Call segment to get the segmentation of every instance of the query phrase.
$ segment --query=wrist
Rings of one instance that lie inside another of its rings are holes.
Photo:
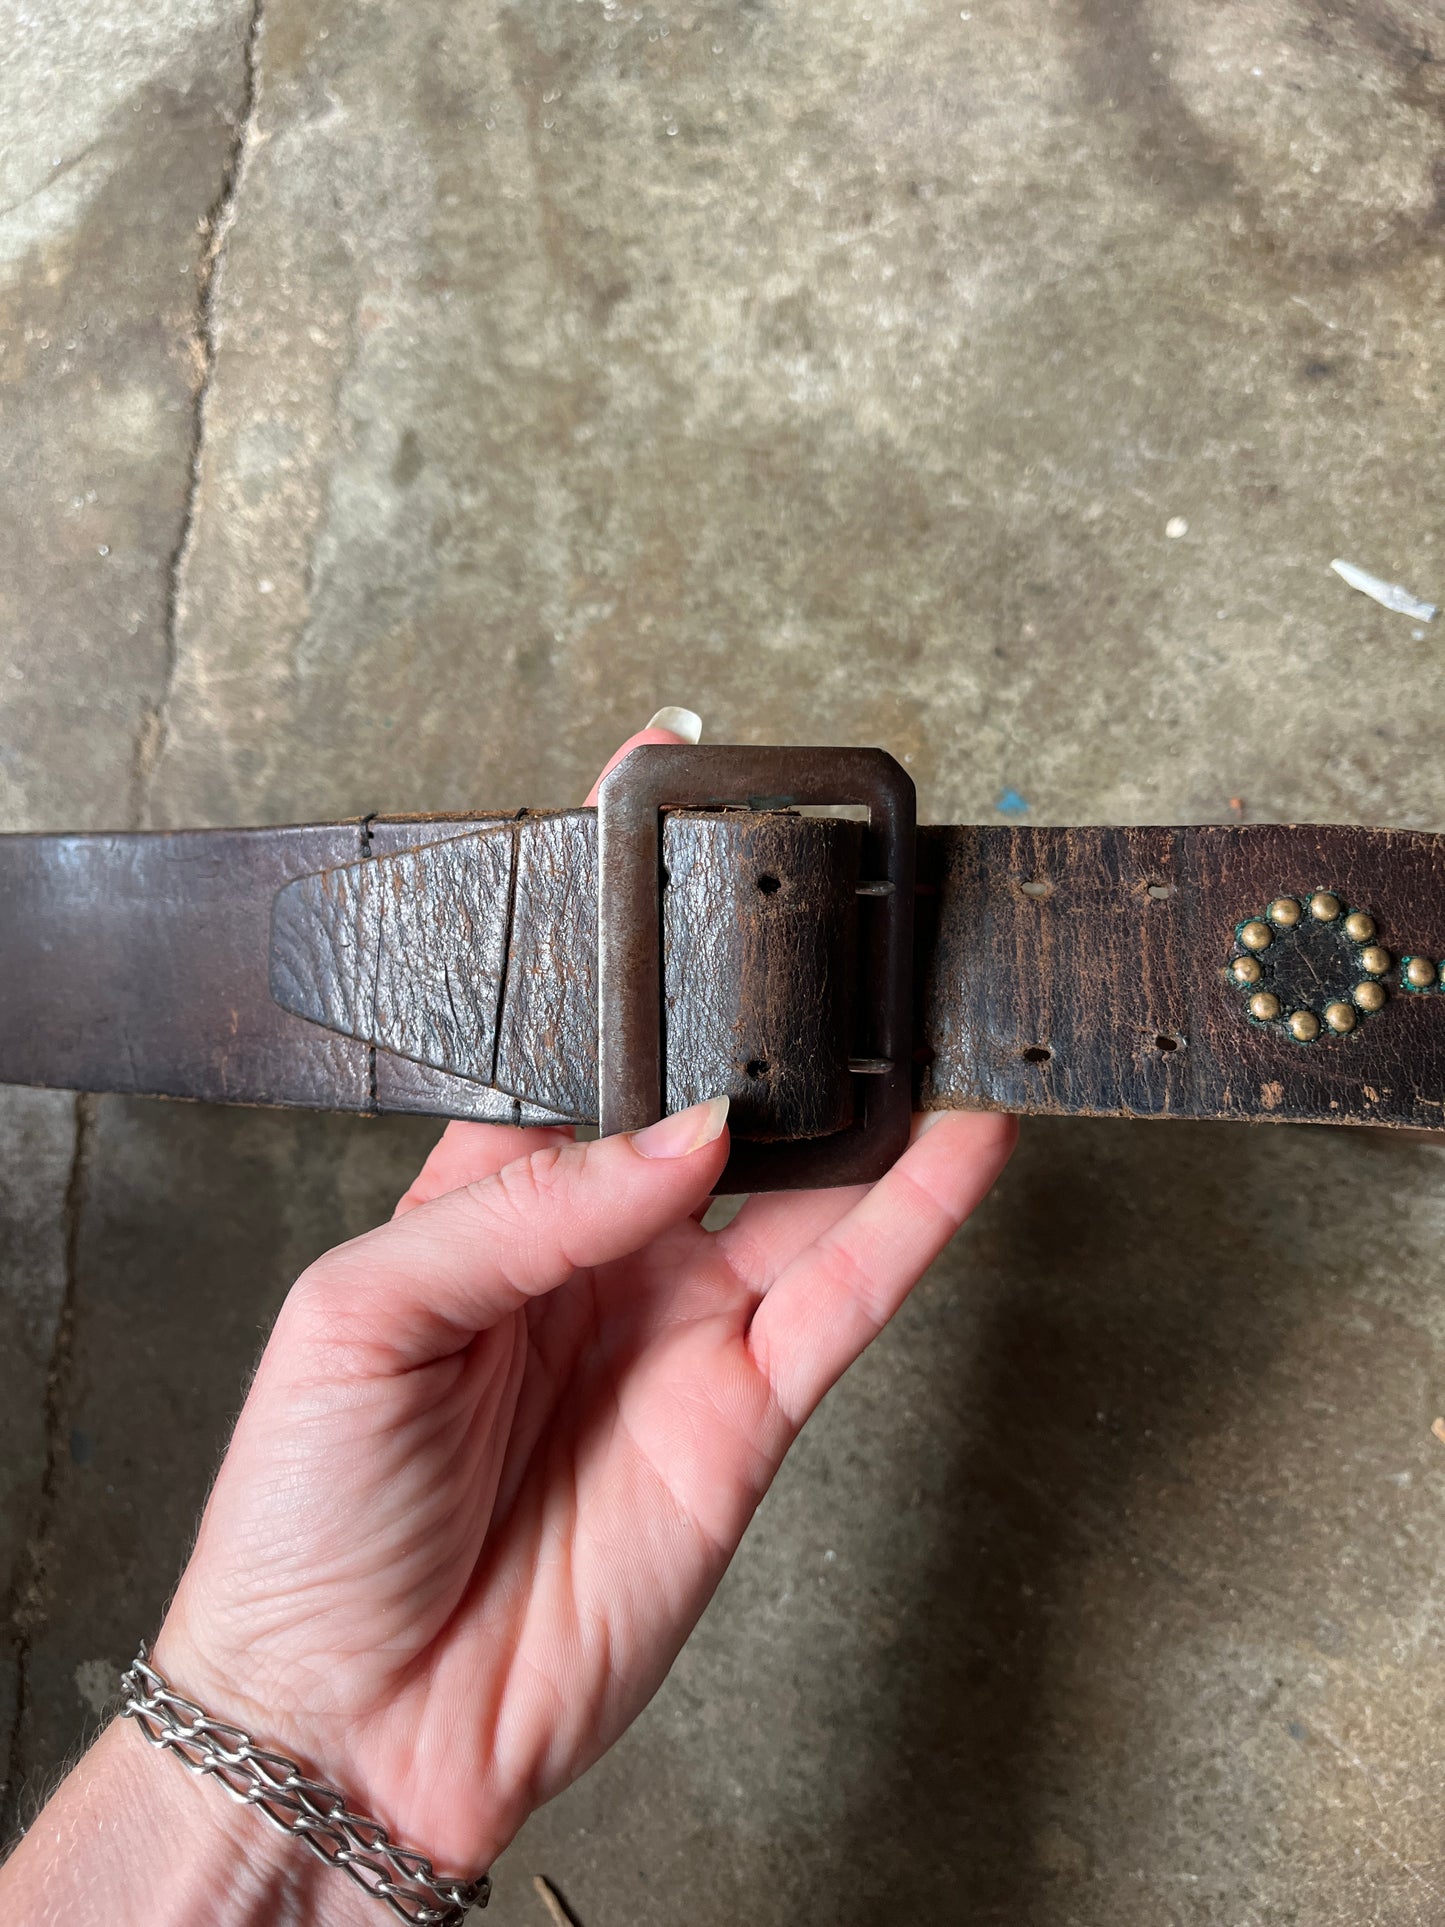
[[[107,1728],[60,1788],[0,1874],[0,1915],[22,1921],[65,1921],[75,1927],[282,1927],[376,1927],[379,1905],[355,1888],[341,1871],[323,1866],[297,1838],[289,1838],[148,1742],[132,1721],[118,1720]]]
[[[488,1763],[460,1744],[463,1764],[442,1779],[433,1771],[397,1772],[398,1763],[429,1763],[419,1738],[425,1707],[383,1707],[369,1718],[357,1718],[336,1703],[333,1678],[292,1664],[283,1668],[268,1658],[263,1642],[200,1638],[184,1612],[184,1585],[153,1646],[152,1663],[173,1692],[202,1709],[212,1720],[244,1731],[256,1749],[294,1762],[302,1775],[339,1795],[350,1811],[384,1828],[393,1846],[429,1860],[438,1873],[464,1883],[477,1879],[513,1839],[534,1806],[521,1788],[488,1771]],[[218,1664],[217,1649],[229,1656]]]
[[[137,1847],[159,1840],[158,1852],[135,1854],[136,1876],[126,1890],[143,1895],[146,1926],[264,1927],[362,1927],[378,1913],[377,1904],[356,1889],[341,1870],[324,1866],[298,1838],[281,1833],[259,1813],[228,1797],[225,1789],[148,1742],[133,1720],[116,1720],[101,1739],[116,1755],[116,1773],[124,1776],[126,1806],[136,1830]]]

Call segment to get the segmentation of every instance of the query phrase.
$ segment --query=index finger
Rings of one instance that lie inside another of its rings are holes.
[[[897,1311],[912,1287],[991,1188],[1011,1154],[1017,1134],[1017,1120],[1001,1113],[934,1112],[902,1158],[843,1216],[783,1269],[754,1312],[747,1343],[755,1364],[769,1382],[777,1404],[792,1425],[800,1426],[835,1382]]]

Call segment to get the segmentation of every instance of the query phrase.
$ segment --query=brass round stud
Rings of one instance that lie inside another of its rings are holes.
[[[1429,959],[1412,956],[1405,968],[1405,976],[1410,985],[1418,989],[1430,987],[1437,981],[1438,974],[1436,965]]]
[[[1325,891],[1315,892],[1311,898],[1309,907],[1311,916],[1317,920],[1325,922],[1333,921],[1340,915],[1342,907],[1340,900],[1335,894]]]
[[[1262,967],[1257,958],[1251,955],[1246,955],[1234,959],[1231,966],[1231,974],[1235,982],[1242,985],[1255,984],[1260,981],[1262,974]]]
[[[1312,1041],[1318,1036],[1320,1029],[1320,1019],[1312,1012],[1305,1010],[1297,1010],[1291,1014],[1288,1020],[1288,1027],[1292,1035],[1297,1041],[1306,1042]]]
[[[1272,933],[1267,924],[1261,920],[1255,919],[1244,924],[1239,933],[1240,940],[1247,950],[1255,952],[1261,951],[1268,947],[1272,941]]]
[[[1374,919],[1366,913],[1358,911],[1352,913],[1346,918],[1345,929],[1351,940],[1360,943],[1368,943],[1376,935],[1376,925]]]
[[[1278,997],[1269,991],[1259,991],[1249,998],[1248,1007],[1252,1016],[1262,1021],[1274,1020],[1280,1014],[1280,1003]]]
[[[1362,950],[1360,957],[1361,967],[1371,975],[1382,975],[1390,968],[1391,960],[1390,953],[1381,946],[1371,945]]]
[[[1269,906],[1267,913],[1270,921],[1281,928],[1291,928],[1298,924],[1302,915],[1302,907],[1296,898],[1286,896],[1275,899]]]
[[[1324,1021],[1334,1033],[1347,1034],[1355,1028],[1357,1021],[1356,1012],[1350,1004],[1342,1001],[1335,1001],[1327,1005],[1324,1014]]]
[[[1353,1001],[1360,1009],[1370,1013],[1382,1008],[1386,1000],[1386,993],[1384,987],[1376,981],[1367,980],[1356,984],[1352,992]]]

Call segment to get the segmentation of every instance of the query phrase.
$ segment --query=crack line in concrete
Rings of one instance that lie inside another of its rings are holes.
[[[186,492],[179,535],[168,562],[164,626],[165,651],[160,691],[142,718],[133,751],[129,824],[136,829],[147,827],[152,781],[166,742],[168,715],[180,661],[179,628],[183,583],[194,540],[206,422],[217,352],[215,305],[226,242],[234,223],[249,158],[256,145],[264,0],[251,0],[243,42],[243,78],[235,134],[227,154],[218,193],[200,225],[205,241],[198,265],[195,320],[191,346],[200,370],[193,407]],[[36,1523],[5,1607],[5,1623],[15,1634],[15,1704],[0,1792],[0,1836],[11,1834],[18,1823],[32,1641],[43,1625],[48,1543],[53,1525],[70,1401],[81,1220],[94,1125],[94,1097],[81,1093],[75,1100],[75,1139],[65,1201],[65,1249],[61,1302],[47,1375],[44,1409],[44,1456]]]
[[[7,1837],[21,1824],[20,1804],[31,1648],[34,1634],[43,1627],[48,1543],[54,1522],[66,1425],[71,1403],[74,1325],[79,1271],[80,1233],[95,1119],[95,1098],[82,1092],[75,1099],[75,1140],[64,1203],[65,1235],[61,1300],[47,1373],[44,1406],[44,1454],[35,1526],[20,1563],[5,1617],[15,1636],[15,1702],[0,1803],[0,1833]]]
[[[208,413],[217,357],[215,306],[228,237],[236,218],[249,160],[258,142],[257,124],[260,102],[260,43],[264,22],[264,0],[252,0],[243,43],[243,81],[235,134],[223,170],[219,192],[201,223],[205,242],[198,267],[195,321],[191,346],[200,370],[193,407],[188,479],[179,535],[168,561],[164,630],[165,655],[160,690],[143,717],[137,734],[132,773],[131,825],[136,828],[149,827],[151,786],[167,741],[170,709],[180,666],[180,621],[185,577],[194,543]]]

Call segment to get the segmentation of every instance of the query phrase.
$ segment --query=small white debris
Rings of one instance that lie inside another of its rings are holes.
[[[272,593],[274,589],[274,582],[268,578],[260,578],[257,584],[258,592],[262,595],[268,595]]]
[[[1401,585],[1390,583],[1369,573],[1348,561],[1336,558],[1329,565],[1347,584],[1391,611],[1405,615],[1418,622],[1427,623],[1434,620],[1438,612],[1437,606],[1423,600]]]
[[[1188,533],[1189,524],[1184,517],[1175,515],[1167,523],[1165,529],[1166,538],[1174,539],[1180,539]]]

